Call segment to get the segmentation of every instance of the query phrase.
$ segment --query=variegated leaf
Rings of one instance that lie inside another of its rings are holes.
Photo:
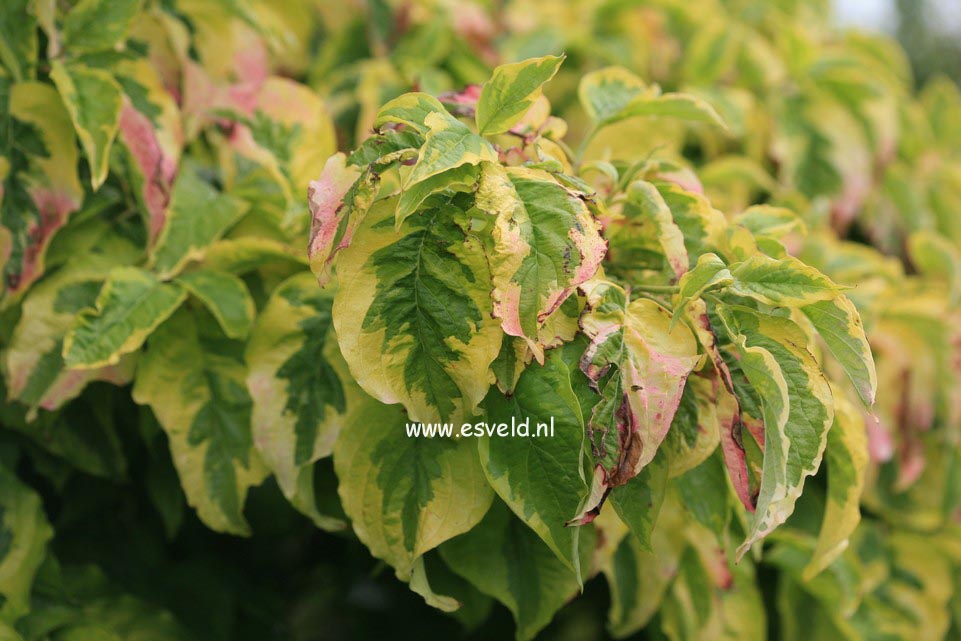
[[[494,69],[491,79],[484,84],[476,108],[476,121],[479,134],[488,136],[506,132],[519,122],[533,104],[542,94],[543,85],[553,78],[563,61],[563,56],[546,56],[500,66]]]
[[[358,537],[375,556],[390,564],[401,580],[412,581],[424,554],[456,536],[472,529],[480,522],[493,501],[493,492],[486,483],[474,441],[466,438],[410,438],[404,428],[409,418],[401,407],[384,405],[362,394],[355,406],[348,409],[347,424],[351,427],[341,432],[333,451],[335,469],[339,480],[338,490],[345,510]]]
[[[14,296],[24,291],[43,274],[46,251],[53,237],[67,222],[69,216],[80,207],[83,196],[83,188],[77,174],[78,154],[70,116],[54,88],[38,82],[24,82],[11,85],[7,79],[0,78],[0,162],[0,227],[6,240],[0,241],[3,288],[8,295]]]
[[[40,496],[21,481],[5,466],[0,466],[0,540],[4,541],[0,549],[0,622],[12,625],[30,610],[32,589],[37,572],[47,553],[47,545],[53,535],[53,531],[45,515]]]
[[[699,256],[696,266],[682,276],[678,284],[678,291],[674,298],[674,320],[685,309],[690,301],[701,296],[708,291],[733,284],[733,278],[725,263],[716,254],[707,253]]]
[[[34,78],[38,52],[37,21],[32,8],[32,0],[11,0],[0,7],[0,61],[14,81],[19,82]]]
[[[212,317],[181,310],[160,326],[152,336],[147,350],[139,362],[133,392],[134,401],[142,405],[149,405],[167,434],[174,463],[189,504],[196,510],[201,520],[213,530],[241,535],[249,535],[249,527],[243,515],[244,501],[249,488],[260,483],[268,473],[254,447],[251,429],[252,402],[246,387],[246,368],[243,358],[243,345],[225,337]]]
[[[407,189],[442,172],[456,168],[466,164],[476,165],[484,161],[497,162],[498,158],[496,151],[485,139],[475,133],[467,126],[444,111],[431,113],[426,116],[425,123],[428,129],[424,144],[420,149],[414,166],[404,181],[404,187]]]
[[[161,278],[167,278],[180,272],[190,260],[202,258],[209,246],[220,238],[248,209],[247,203],[219,191],[200,177],[194,167],[186,166],[178,175],[164,225],[150,254],[149,264]]]
[[[76,63],[65,63],[55,59],[52,64],[51,76],[64,102],[89,163],[93,189],[97,190],[106,180],[109,168],[110,151],[118,131],[122,104],[122,92],[119,84],[108,72]]]
[[[79,312],[94,305],[102,285],[113,267],[138,260],[142,251],[127,239],[113,232],[105,225],[99,225],[102,237],[92,248],[74,256],[59,270],[31,289],[23,302],[22,315],[14,330],[5,354],[8,395],[34,409],[55,410],[80,393],[90,381],[105,380],[118,384],[126,383],[133,377],[132,359],[123,359],[115,365],[93,369],[66,370],[63,356],[63,341]]]
[[[836,298],[804,306],[801,310],[814,326],[828,348],[850,379],[864,404],[869,407],[874,404],[878,384],[875,363],[858,311],[850,300],[844,295],[840,295]]]
[[[600,484],[596,476],[587,510],[597,510],[610,488],[625,484],[653,459],[674,419],[688,376],[700,361],[696,340],[685,324],[671,328],[670,312],[654,301],[646,298],[630,299],[627,291],[611,283],[596,281],[587,293],[589,307],[581,317],[581,328],[592,341],[581,358],[580,367],[602,394],[592,413],[588,431],[596,473],[604,480]]]
[[[63,21],[62,34],[63,46],[73,54],[101,51],[111,49],[124,39],[134,18],[141,9],[142,0],[80,0],[66,14]]]
[[[729,287],[731,292],[743,296],[749,297],[770,305],[801,306],[821,301],[834,300],[842,291],[828,277],[797,259],[792,257],[776,259],[760,254],[756,254],[730,268],[735,283]]]
[[[274,292],[256,321],[246,348],[246,360],[249,366],[247,384],[253,403],[252,419],[254,444],[264,461],[275,475],[282,491],[293,504],[323,529],[338,529],[344,527],[343,522],[321,512],[315,502],[313,462],[331,453],[338,434],[344,425],[351,386],[333,334],[331,318],[332,294],[319,289],[310,274],[300,273],[284,281]]]
[[[482,242],[470,233],[469,196],[461,193],[463,199],[436,195],[417,216],[408,218],[399,231],[394,229],[393,220],[396,198],[377,202],[354,232],[355,242],[341,252],[338,262],[339,287],[334,299],[333,319],[340,347],[355,379],[370,394],[385,403],[402,402],[413,421],[448,421],[459,423],[472,414],[489,389],[488,368],[500,350],[502,335],[492,314],[489,266]]]
[[[725,409],[719,398],[721,383],[711,368],[706,376],[696,372],[689,377],[669,431],[662,445],[669,459],[671,476],[676,477],[700,465],[716,450],[721,438],[721,429],[718,411]]]
[[[606,251],[606,245],[599,235],[595,221],[582,199],[554,180],[546,172],[524,169],[505,170],[491,164],[485,164],[478,188],[476,206],[495,217],[492,234],[492,261],[494,313],[500,319],[504,333],[524,339],[537,361],[543,362],[545,348],[554,336],[541,340],[541,331],[548,319],[580,285],[596,274]]]
[[[831,390],[815,359],[806,349],[807,339],[802,330],[788,318],[760,313],[745,308],[722,306],[717,309],[735,341],[741,367],[761,400],[764,423],[764,461],[757,506],[745,542],[737,549],[740,556],[789,517],[802,490],[806,478],[818,470],[826,443],[828,430],[834,418],[834,404]]]
[[[629,118],[647,116],[674,118],[686,121],[707,123],[727,130],[727,125],[714,108],[704,100],[693,95],[677,93],[660,94],[660,87],[648,85],[630,71],[621,67],[610,67],[584,75],[579,86],[579,96],[582,105],[597,129]]]
[[[152,332],[173,313],[185,299],[187,293],[178,285],[161,282],[151,273],[137,267],[117,267],[111,271],[98,296],[94,307],[83,310],[77,316],[63,343],[63,357],[67,368],[92,369],[117,364],[123,355],[138,349]]]
[[[822,525],[815,550],[802,575],[807,579],[812,578],[829,566],[848,548],[849,539],[861,520],[860,502],[865,483],[868,460],[867,437],[864,418],[856,407],[839,394],[834,394],[835,408],[834,422],[829,432],[825,453],[828,476],[827,496]]]
[[[578,581],[567,565],[561,561],[499,501],[495,501],[484,520],[469,532],[442,545],[440,551],[443,558],[453,571],[462,576],[484,593],[492,596],[511,611],[517,626],[515,637],[517,641],[529,641],[550,622],[555,614],[578,590]],[[578,554],[585,567],[589,564],[594,532],[586,530]],[[478,554],[478,550],[488,550],[489,554]]]
[[[350,244],[355,230],[362,220],[377,193],[378,178],[368,170],[363,172],[347,164],[343,154],[336,154],[328,159],[319,178],[311,183],[308,194],[312,220],[308,250],[311,268],[323,285],[330,279],[330,265],[338,252]]]
[[[610,631],[615,638],[625,638],[636,633],[648,624],[658,611],[672,581],[677,574],[681,555],[686,543],[683,533],[684,515],[674,504],[666,508],[648,546],[633,537],[624,537],[617,546],[614,553],[601,567],[611,591],[611,605],[608,612],[608,623]]]
[[[166,88],[157,70],[143,59],[125,61],[115,66],[116,77],[125,94],[119,120],[119,140],[125,149],[129,181],[147,227],[149,245],[155,243],[166,222],[174,182],[178,171],[184,139],[180,112],[174,98]]]
[[[226,336],[233,339],[245,339],[253,322],[255,312],[254,303],[246,284],[239,277],[226,272],[200,269],[181,276],[175,281],[194,297],[204,304],[217,321]]]

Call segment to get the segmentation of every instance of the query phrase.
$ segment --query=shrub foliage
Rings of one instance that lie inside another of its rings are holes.
[[[934,80],[916,96],[903,52],[882,36],[833,31],[820,0],[430,2],[304,3],[106,0],[8,0],[0,10],[0,262],[3,274],[0,319],[4,395],[0,457],[0,639],[240,638],[194,630],[173,602],[109,569],[79,564],[86,533],[71,523],[109,487],[134,487],[162,538],[182,546],[193,515],[214,532],[249,537],[248,493],[269,480],[326,544],[338,536],[358,541],[428,603],[474,630],[498,602],[511,612],[519,641],[534,638],[589,581],[607,581],[609,634],[674,639],[954,639],[961,629],[959,509],[961,226],[961,92],[947,80]],[[408,422],[470,424],[478,437],[410,438]],[[551,438],[498,437],[486,427],[521,419],[555,426]]]

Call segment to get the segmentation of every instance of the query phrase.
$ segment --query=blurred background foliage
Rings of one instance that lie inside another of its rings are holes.
[[[915,71],[915,75],[919,85],[936,73],[945,73],[957,82],[961,79],[961,4],[947,0],[897,0],[898,24],[896,34],[899,41],[905,49]],[[954,19],[945,22],[940,21],[946,11]],[[941,10],[934,10],[936,5]]]

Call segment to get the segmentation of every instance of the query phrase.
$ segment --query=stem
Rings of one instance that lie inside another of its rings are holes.
[[[716,306],[724,303],[723,301],[714,294],[709,292],[705,292],[707,293],[702,294],[701,298],[711,303]]]
[[[584,155],[590,143],[597,133],[598,129],[592,128],[581,142],[574,157],[575,168],[579,169],[582,163]]]

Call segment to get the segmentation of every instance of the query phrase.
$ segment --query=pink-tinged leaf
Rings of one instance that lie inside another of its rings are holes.
[[[43,257],[50,242],[57,231],[65,225],[70,214],[77,210],[80,204],[71,194],[67,194],[53,187],[41,186],[31,190],[30,195],[36,207],[37,219],[27,226],[20,257],[19,266],[7,266],[7,291],[9,295],[16,295],[24,291],[43,274]]]
[[[869,414],[865,414],[866,419],[865,422],[868,440],[868,450],[871,461],[875,463],[885,463],[891,460],[894,454],[894,447],[890,431],[882,424],[878,417]]]
[[[686,311],[697,339],[710,359],[721,383],[718,387],[717,396],[717,408],[720,425],[721,449],[725,465],[739,500],[751,512],[755,510],[757,497],[750,489],[748,465],[742,435],[744,426],[739,402],[735,393],[731,374],[718,349],[716,335],[710,322],[706,305],[702,300],[694,300],[688,304]],[[756,431],[763,441],[763,424]]]
[[[481,85],[468,85],[464,90],[448,92],[438,96],[438,100],[447,107],[452,114],[458,115],[473,116],[481,91]]]
[[[7,296],[18,296],[42,275],[44,255],[53,236],[66,222],[68,217],[81,206],[84,191],[77,174],[78,153],[73,124],[60,96],[51,85],[34,82],[22,82],[14,85],[6,95],[10,102],[0,103],[0,122],[6,127],[13,127],[12,136],[37,137],[35,142],[23,147],[29,149],[43,145],[44,155],[35,155],[28,152],[0,158],[0,184],[5,184],[0,216],[0,227],[5,228],[3,247],[3,282],[0,289],[5,289]]]
[[[494,230],[495,246],[492,258],[494,316],[500,319],[505,333],[524,339],[536,359],[543,363],[545,345],[541,331],[548,319],[578,287],[596,274],[606,253],[607,245],[600,235],[597,224],[579,193],[571,191],[551,178],[546,172],[513,168],[506,171],[492,164],[484,166],[477,194],[477,207],[495,217]]]
[[[242,116],[251,116],[257,107],[258,94],[266,78],[265,67],[258,63],[251,68],[251,73],[243,75],[244,80],[234,84],[220,84],[208,74],[201,65],[189,60],[184,63],[184,92],[182,109],[184,117],[186,138],[191,140],[204,128],[213,124],[228,124],[229,120],[224,118],[225,113],[235,113]]]
[[[79,396],[90,382],[102,381],[118,386],[122,386],[132,382],[134,374],[136,361],[135,355],[128,355],[115,365],[91,370],[65,370],[45,393],[39,403],[39,407],[48,411],[54,411],[62,407],[69,401]]]
[[[631,302],[625,289],[606,282],[591,282],[587,288],[588,306],[581,318],[582,331],[592,340],[580,360],[580,367],[602,397],[593,409],[588,428],[595,469],[606,489],[592,497],[597,505],[585,504],[584,518],[597,509],[611,488],[625,484],[651,462],[672,424],[688,377],[700,361],[695,337],[686,325],[671,326],[670,313],[653,300],[641,298]]]
[[[921,476],[926,466],[926,456],[923,443],[915,434],[905,434],[898,448],[898,473],[892,488],[896,493],[905,491],[915,484]]]
[[[363,187],[360,170],[346,164],[346,157],[341,152],[328,159],[319,178],[310,183],[308,194],[311,217],[311,226],[308,251],[311,268],[322,283],[326,283],[330,276],[329,267],[339,250],[349,245],[360,216],[352,216],[353,201],[345,202],[345,198],[350,194],[354,186]]]
[[[676,184],[684,190],[695,194],[704,195],[704,188],[696,173],[692,170],[685,167],[680,168],[662,169],[656,173],[656,178],[662,181]]]
[[[718,413],[721,429],[721,448],[725,465],[738,498],[747,510],[754,512],[756,505],[757,496],[750,488],[750,478],[742,434],[743,425],[737,398],[721,385],[718,392]]]
[[[169,203],[173,184],[177,170],[177,159],[168,155],[159,142],[155,129],[149,118],[135,109],[125,96],[120,118],[120,139],[127,149],[139,174],[141,184],[139,190],[147,220],[147,226],[150,246],[154,244],[166,220],[166,210]]]

